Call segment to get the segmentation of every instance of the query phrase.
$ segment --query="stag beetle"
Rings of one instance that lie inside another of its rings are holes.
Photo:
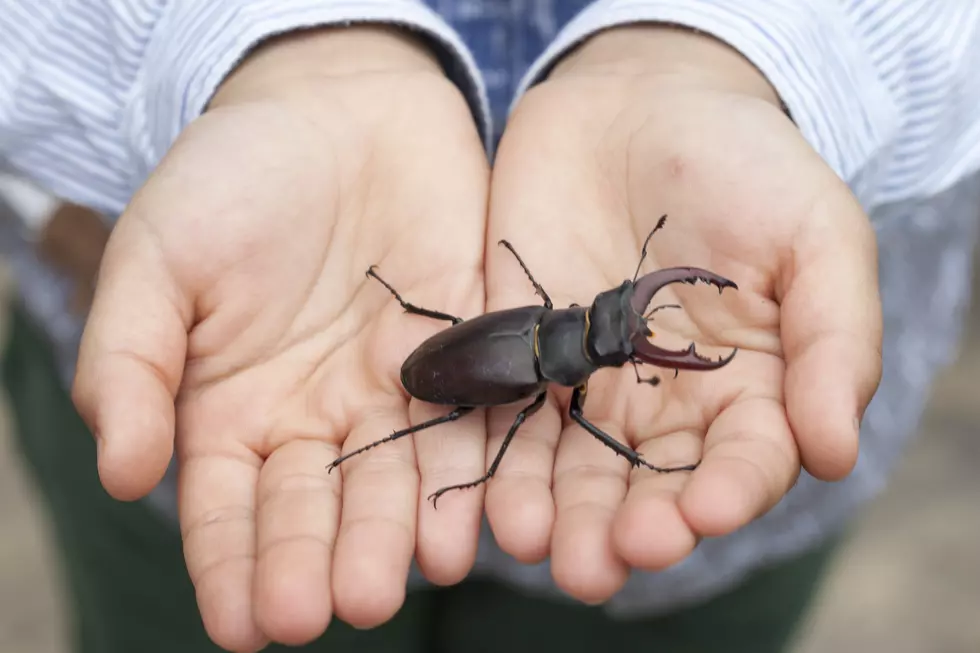
[[[633,365],[638,383],[659,384],[659,377],[641,378],[636,364],[645,363],[669,369],[706,371],[724,367],[734,358],[737,348],[726,357],[714,361],[697,353],[693,342],[686,350],[667,350],[652,344],[646,339],[654,335],[647,323],[655,311],[677,305],[663,305],[643,314],[655,294],[667,284],[703,282],[717,287],[720,293],[726,288],[739,288],[734,282],[701,268],[677,267],[655,271],[637,279],[650,239],[667,222],[664,214],[646,238],[633,279],[597,295],[589,308],[574,304],[564,309],[554,309],[551,299],[507,240],[500,241],[515,257],[544,304],[494,311],[468,320],[408,303],[370,267],[365,274],[378,280],[408,313],[451,322],[452,326],[424,341],[402,364],[400,381],[411,396],[430,403],[457,406],[448,414],[399,431],[342,456],[328,466],[329,472],[346,460],[376,446],[462,417],[478,407],[505,405],[534,396],[534,400],[518,413],[486,474],[477,480],[443,488],[430,495],[434,507],[439,497],[448,491],[478,486],[492,478],[518,428],[543,405],[550,382],[573,388],[568,415],[600,442],[628,460],[633,467],[643,466],[661,473],[694,470],[698,464],[659,469],[584,418],[583,409],[589,377],[600,368]]]

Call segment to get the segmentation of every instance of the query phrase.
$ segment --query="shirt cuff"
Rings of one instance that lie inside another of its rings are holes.
[[[152,42],[148,45],[142,73],[136,87],[125,127],[137,154],[137,163],[145,169],[136,172],[143,178],[150,173],[186,126],[201,115],[217,88],[238,63],[260,42],[277,35],[304,28],[362,23],[384,23],[411,30],[428,40],[450,80],[458,86],[466,98],[485,143],[489,144],[492,132],[491,116],[485,87],[478,68],[469,50],[451,27],[419,0],[232,0],[206,3],[200,0],[173,0],[155,28]]]
[[[774,87],[804,137],[842,179],[850,182],[893,138],[900,124],[897,106],[874,67],[868,52],[858,40],[852,20],[837,3],[791,0],[596,0],[567,24],[523,78],[511,109],[530,87],[542,81],[558,61],[580,42],[607,28],[645,22],[674,24],[703,32],[730,45],[755,65]]]

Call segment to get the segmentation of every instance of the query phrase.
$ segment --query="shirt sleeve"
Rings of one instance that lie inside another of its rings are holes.
[[[484,85],[470,52],[452,28],[420,0],[140,0],[117,2],[110,0],[4,0],[0,18],[0,165],[27,177],[61,197],[111,215],[119,213],[184,128],[201,113],[224,78],[253,47],[266,38],[297,29],[362,22],[397,24],[427,38],[449,77],[465,94],[486,143],[491,135],[490,115]]]
[[[528,72],[518,88],[517,99],[531,86],[540,82],[563,55],[584,40],[602,30],[621,25],[651,22],[679,25],[709,34],[733,47],[754,64],[775,88],[805,138],[840,177],[852,184],[873,188],[861,198],[881,202],[934,195],[975,171],[980,163],[980,35],[980,3],[927,0],[737,0],[596,0],[567,24]]]

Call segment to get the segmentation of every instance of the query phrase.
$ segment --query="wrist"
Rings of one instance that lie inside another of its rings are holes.
[[[382,26],[351,26],[338,28],[317,28],[272,38],[251,51],[219,86],[208,106],[209,110],[224,105],[276,96],[291,89],[315,87],[328,80],[367,75],[420,75],[444,78],[449,83],[435,55],[422,40],[404,30]]]
[[[701,87],[731,92],[762,99],[784,110],[784,106],[778,94],[765,76],[747,59],[736,50],[712,36],[685,28],[662,24],[645,24],[615,27],[592,36],[558,62],[549,74],[548,79],[595,77],[646,78],[668,86]]]

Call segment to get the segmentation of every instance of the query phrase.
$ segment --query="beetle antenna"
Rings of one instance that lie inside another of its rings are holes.
[[[664,227],[667,215],[665,214],[661,216],[656,225],[647,236],[642,247],[640,259],[637,265],[632,281],[635,283],[642,264],[647,255],[647,247],[652,237],[656,232]]]

